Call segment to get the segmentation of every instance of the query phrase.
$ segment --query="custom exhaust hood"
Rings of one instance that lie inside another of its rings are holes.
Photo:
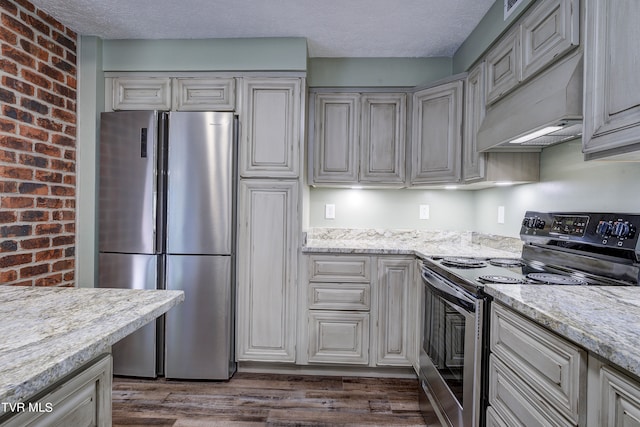
[[[540,151],[547,146],[576,138],[582,134],[583,96],[583,55],[580,49],[516,89],[487,108],[486,114],[477,135],[477,146],[479,151]]]

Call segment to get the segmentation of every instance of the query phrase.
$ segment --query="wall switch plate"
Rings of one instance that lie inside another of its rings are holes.
[[[505,207],[503,206],[498,206],[498,210],[497,221],[499,224],[504,224],[505,222]]]
[[[335,204],[326,204],[325,207],[325,219],[335,219]]]
[[[427,205],[421,204],[423,205],[419,205],[419,219],[424,220],[430,219],[429,218],[430,213],[429,209],[429,205]]]

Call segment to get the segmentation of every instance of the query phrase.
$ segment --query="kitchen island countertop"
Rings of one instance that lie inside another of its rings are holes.
[[[184,299],[184,293],[180,291],[84,288],[56,288],[0,286],[0,383],[0,402],[8,403],[23,402],[74,371],[104,352],[108,352],[113,344],[164,313]],[[0,414],[4,413],[0,406]]]
[[[636,286],[578,286],[556,285],[511,285],[487,284],[484,290],[495,299],[591,352],[640,377],[640,288]]]

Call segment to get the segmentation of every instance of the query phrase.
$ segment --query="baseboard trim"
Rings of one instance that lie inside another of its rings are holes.
[[[287,374],[308,375],[341,376],[366,377],[417,379],[417,375],[412,367],[376,367],[344,366],[346,365],[332,366],[300,365],[263,362],[238,362],[238,372],[257,373]]]

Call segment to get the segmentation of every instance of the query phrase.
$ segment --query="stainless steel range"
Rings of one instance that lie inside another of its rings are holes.
[[[526,212],[520,232],[523,248],[520,258],[431,257],[423,260],[423,329],[420,359],[420,377],[423,388],[428,389],[450,424],[454,426],[483,426],[486,390],[486,366],[488,319],[486,305],[489,298],[483,291],[485,284],[492,283],[523,285],[614,286],[637,286],[640,282],[640,214],[594,213],[554,213]]]

